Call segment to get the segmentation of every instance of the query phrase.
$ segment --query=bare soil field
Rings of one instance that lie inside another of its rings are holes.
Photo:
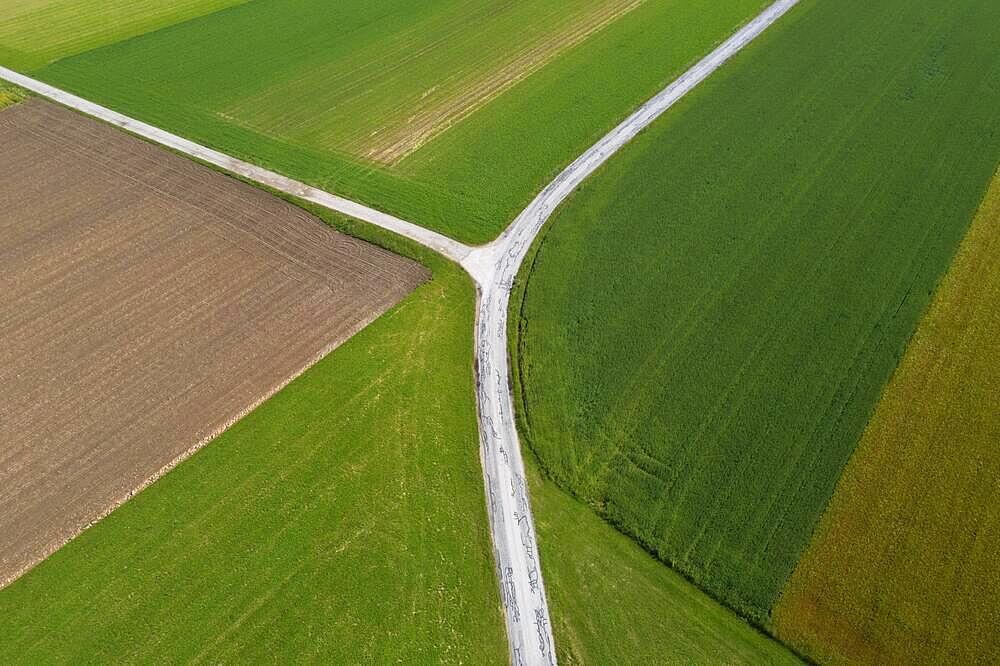
[[[299,209],[265,193],[72,112],[36,99],[0,111],[0,266],[0,468],[0,586],[5,585],[185,457],[401,299],[430,275],[421,265],[339,233]]]

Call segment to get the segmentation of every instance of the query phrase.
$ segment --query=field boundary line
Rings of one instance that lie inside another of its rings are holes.
[[[509,299],[516,275],[533,242],[556,208],[588,177],[644,129],[798,4],[800,0],[777,0],[645,103],[558,174],[493,242],[480,246],[468,246],[444,235],[203,146],[0,66],[0,78],[68,107],[106,121],[132,133],[271,188],[404,236],[461,265],[476,283],[475,367],[481,459],[497,576],[504,608],[511,662],[515,666],[555,665],[557,661],[521,450],[515,422],[507,334]]]
[[[526,476],[516,425],[508,348],[508,322],[510,294],[519,269],[532,244],[554,211],[580,184],[626,144],[791,9],[800,0],[777,0],[642,106],[564,169],[491,244],[475,248],[461,263],[477,283],[479,295],[476,326],[477,394],[480,413],[481,455],[498,572],[505,609],[512,660],[515,665],[556,664],[550,618],[537,549],[537,539],[528,496]]]
[[[287,377],[264,391],[247,406],[215,427],[199,440],[180,453],[136,486],[113,501],[92,520],[56,544],[44,550],[41,556],[0,580],[0,591],[10,585],[70,542],[107,517],[139,493],[147,488],[202,449],[310,369],[337,348],[345,343],[388,311],[386,310],[372,313],[348,329],[343,339],[328,344],[307,359],[300,367]],[[392,304],[390,310],[397,305]]]
[[[172,149],[276,190],[322,206],[331,210],[375,225],[415,241],[456,262],[460,262],[469,252],[471,248],[439,233],[277,173],[220,152],[125,115],[4,67],[0,67],[0,78],[67,107],[117,126],[135,135]]]

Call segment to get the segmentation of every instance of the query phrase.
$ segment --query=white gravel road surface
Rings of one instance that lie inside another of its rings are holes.
[[[557,206],[589,175],[640,132],[800,1],[778,0],[659,93],[569,165],[529,205],[493,243],[472,248],[443,235],[208,148],[2,67],[0,77],[46,98],[118,126],[130,132],[272,188],[290,194],[407,237],[461,264],[476,282],[478,294],[475,342],[481,457],[497,572],[505,613],[511,660],[516,666],[556,664],[556,658],[524,468],[514,417],[507,346],[508,305],[514,278],[532,243]]]
[[[576,187],[612,155],[797,3],[798,0],[779,0],[654,97],[572,163],[548,185],[492,244],[476,248],[461,262],[479,287],[476,330],[477,383],[482,457],[498,576],[505,608],[513,664],[554,664],[553,640],[520,448],[513,411],[507,333],[510,291],[521,264],[533,242],[557,206],[571,194]]]

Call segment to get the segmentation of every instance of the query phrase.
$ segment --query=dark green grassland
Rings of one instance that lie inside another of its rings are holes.
[[[549,475],[683,573],[751,618],[765,625],[776,596],[800,556],[877,399],[976,209],[1000,156],[1000,4],[976,0],[926,4],[909,0],[806,0],[612,161],[557,213],[528,268],[526,294],[520,306],[517,348],[523,433]]]

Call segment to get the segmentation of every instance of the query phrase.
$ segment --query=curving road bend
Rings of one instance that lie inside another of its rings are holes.
[[[555,664],[553,641],[523,464],[513,410],[507,332],[510,293],[518,271],[535,238],[558,205],[568,197],[582,181],[645,128],[800,1],[778,0],[616,127],[559,174],[493,243],[476,248],[460,263],[475,280],[479,290],[476,330],[477,385],[482,457],[498,576],[507,618],[508,636],[513,663],[517,665]]]
[[[516,666],[555,665],[556,658],[524,468],[513,409],[507,343],[508,305],[515,277],[534,240],[557,206],[586,178],[639,133],[799,2],[795,0],[778,0],[642,106],[562,171],[528,206],[496,240],[484,246],[470,247],[443,235],[208,148],[0,66],[0,77],[46,98],[111,123],[137,135],[259,183],[407,237],[460,264],[476,282],[478,296],[475,338],[477,402],[486,499],[512,663]]]

